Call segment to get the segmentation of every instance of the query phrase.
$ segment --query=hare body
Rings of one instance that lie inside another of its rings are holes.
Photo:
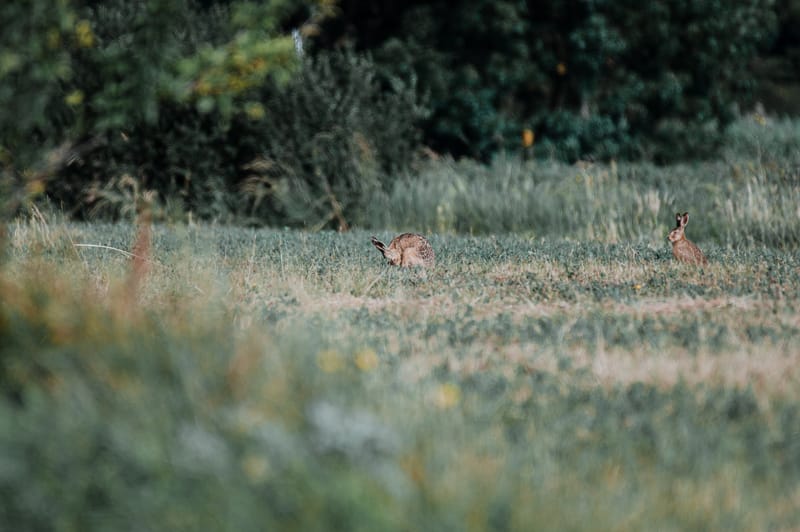
[[[389,265],[395,265],[403,267],[420,266],[427,268],[433,267],[435,263],[435,254],[428,240],[423,235],[408,233],[404,233],[392,239],[388,246],[373,236],[371,240],[373,244],[383,255],[387,260]]]
[[[677,226],[668,234],[668,239],[672,244],[673,256],[679,261],[686,263],[706,265],[708,261],[702,251],[692,242],[687,239],[685,235],[685,228],[688,223],[688,213],[677,213],[676,218]]]

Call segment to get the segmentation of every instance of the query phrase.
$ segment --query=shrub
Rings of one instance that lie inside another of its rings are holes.
[[[275,207],[279,219],[287,223],[319,228],[330,225],[344,230],[352,223],[360,223],[371,199],[387,190],[389,176],[406,168],[418,143],[416,124],[423,111],[415,96],[413,84],[405,83],[396,78],[389,80],[390,88],[385,90],[370,59],[347,52],[322,55],[306,61],[297,76],[284,86],[272,86],[265,90],[263,98],[265,111],[262,156],[253,168],[256,172],[245,182],[243,190],[250,204],[249,215],[258,219],[274,217],[270,210]],[[269,195],[271,201],[261,204],[257,199]]]
[[[0,37],[0,175],[4,194],[16,198],[9,210],[44,189],[55,202],[71,212],[116,217],[131,209],[125,205],[134,191],[152,191],[178,216],[189,211],[203,218],[230,219],[235,215],[237,180],[245,172],[243,165],[254,158],[258,143],[254,123],[264,114],[254,94],[264,83],[288,79],[298,61],[291,36],[281,26],[299,15],[311,25],[328,9],[322,2],[283,3],[169,1],[129,2],[108,0],[100,2],[60,2],[55,10],[46,2],[37,2],[23,9],[10,5],[0,8],[0,19],[9,30]]]

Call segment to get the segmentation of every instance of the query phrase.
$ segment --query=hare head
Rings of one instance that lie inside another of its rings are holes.
[[[688,223],[688,212],[682,213],[676,213],[676,228],[671,231],[668,235],[668,240],[674,244],[679,241],[685,239],[685,227]]]
[[[373,236],[371,239],[372,243],[383,255],[389,265],[400,265],[402,256],[401,255],[400,250],[395,247],[388,247],[382,242]]]

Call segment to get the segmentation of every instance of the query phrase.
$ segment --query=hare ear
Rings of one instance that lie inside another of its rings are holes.
[[[380,251],[383,253],[387,250],[384,243],[380,241],[374,236],[372,236],[371,239],[372,244]]]
[[[685,212],[682,216],[681,225],[683,225],[684,226],[688,224],[688,216],[689,216],[688,212]]]
[[[682,220],[682,216],[680,212],[679,212],[677,213],[676,214],[676,227],[680,227]]]

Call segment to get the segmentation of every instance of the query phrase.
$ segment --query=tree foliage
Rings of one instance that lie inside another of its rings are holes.
[[[735,106],[753,89],[754,80],[748,69],[749,62],[774,33],[775,17],[771,0],[735,2],[728,0],[660,0],[655,2],[562,0],[558,2],[509,0],[456,3],[432,0],[404,3],[389,2],[367,3],[351,0],[342,2],[341,17],[329,21],[318,42],[323,49],[345,41],[372,52],[383,67],[392,71],[413,71],[419,76],[420,87],[431,95],[432,114],[425,128],[425,140],[436,150],[486,159],[498,149],[517,148],[521,128],[533,127],[540,152],[571,159],[582,157],[646,157],[665,159],[700,155],[712,148],[719,132],[733,118]]]
[[[82,212],[99,197],[113,197],[109,192],[131,176],[143,185],[163,193],[198,188],[224,195],[221,167],[231,159],[227,148],[209,145],[234,139],[229,130],[236,120],[263,118],[264,109],[254,96],[264,84],[286,84],[299,63],[292,36],[284,25],[293,22],[304,32],[331,9],[324,0],[303,2],[280,0],[259,3],[242,1],[201,3],[193,0],[99,1],[33,0],[25,5],[13,2],[0,5],[0,23],[5,28],[0,39],[0,165],[6,195],[17,198],[8,205],[12,212],[29,191],[47,190],[54,199]],[[209,216],[221,211],[201,195],[185,194]]]

